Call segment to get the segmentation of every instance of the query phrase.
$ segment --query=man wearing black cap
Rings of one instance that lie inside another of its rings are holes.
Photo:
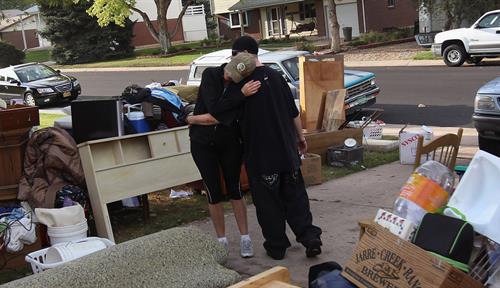
[[[298,152],[305,153],[308,148],[303,134],[298,110],[296,106],[290,89],[284,78],[276,71],[261,64],[258,59],[258,44],[252,37],[243,36],[232,43],[233,56],[241,52],[247,52],[255,55],[256,68],[250,77],[246,79],[260,81],[261,87],[257,93],[245,99],[241,109],[240,123],[242,131],[244,144],[244,156],[249,176],[250,188],[257,213],[257,217],[265,239],[264,246],[269,256],[278,260],[283,258],[287,248],[291,245],[285,233],[287,222],[296,236],[296,240],[306,247],[306,253],[307,257],[313,257],[321,253],[321,229],[312,224],[312,215],[310,211],[309,201],[300,169],[300,157]],[[240,94],[230,96],[243,98]]]

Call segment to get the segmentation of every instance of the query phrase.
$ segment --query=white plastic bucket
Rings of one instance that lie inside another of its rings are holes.
[[[80,258],[89,254],[102,250],[106,248],[115,245],[110,241],[103,238],[90,237],[78,241],[65,243],[61,243],[48,248],[46,255],[45,264],[51,264],[62,263]]]
[[[498,175],[500,175],[500,158],[483,151],[479,151],[475,155],[468,168],[458,185],[454,193],[448,202],[448,206],[455,209],[445,209],[445,215],[457,218],[465,216],[466,220],[473,225],[475,232],[479,233],[489,238],[497,243],[500,243],[500,229],[497,227],[500,222],[500,193],[498,193]]]
[[[76,225],[72,225],[61,227],[48,227],[47,231],[48,237],[49,235],[51,245],[67,242],[80,240],[86,238],[88,229],[87,220]]]

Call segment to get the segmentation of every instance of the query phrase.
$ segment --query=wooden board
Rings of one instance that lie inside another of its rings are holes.
[[[326,163],[327,156],[326,156],[328,148],[332,146],[336,146],[343,145],[345,139],[350,138],[354,138],[358,143],[362,143],[363,133],[362,129],[344,129],[336,131],[328,132],[320,132],[305,134],[305,136],[308,146],[308,153],[312,153],[320,155],[323,163]]]
[[[337,131],[340,126],[345,122],[345,104],[344,104],[347,91],[344,89],[337,90],[329,91],[325,96],[325,100],[324,111],[322,121],[322,129],[327,132]]]
[[[370,225],[364,225],[364,232],[358,245],[355,249],[351,258],[346,264],[342,275],[359,287],[381,288],[390,287],[413,288],[417,287],[426,288],[478,288],[483,286],[463,272],[453,267],[445,261],[441,260],[413,244],[394,235],[379,225],[374,223]]]
[[[344,88],[344,64],[342,56],[324,57],[302,56],[299,57],[300,91],[300,107],[302,124],[304,128],[309,130],[316,129],[318,124],[318,118],[320,117],[323,98],[323,94],[329,91]]]
[[[298,287],[288,284],[290,281],[290,274],[287,268],[279,266],[270,269],[249,278],[228,287],[231,288],[248,288],[269,287],[267,288],[276,287]]]
[[[112,240],[114,239],[107,208],[108,203],[135,196],[141,195],[200,180],[201,176],[191,156],[190,151],[188,126],[168,130],[110,138],[83,143],[78,146],[84,172],[95,219],[98,235]]]

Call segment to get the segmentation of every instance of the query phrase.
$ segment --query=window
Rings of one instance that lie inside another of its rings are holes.
[[[194,75],[194,79],[202,79],[202,75],[205,70],[206,69],[210,67],[211,66],[197,66],[195,69]]]
[[[229,14],[230,26],[232,28],[240,28],[239,15],[238,13],[231,13]],[[248,27],[248,15],[246,11],[242,15],[244,27]]]
[[[1,75],[0,76],[0,82],[4,82],[6,80],[5,76]]]
[[[300,2],[299,4],[299,8],[300,20],[304,20],[307,18],[315,18],[316,16],[316,12],[314,3],[308,3]]]
[[[31,65],[19,68],[15,70],[15,72],[19,78],[21,82],[29,82],[38,80],[52,77],[57,75],[57,72],[53,70],[53,69],[49,67],[44,65],[39,64],[37,65]]]
[[[481,19],[477,26],[478,29],[485,28],[496,28],[500,27],[500,14],[490,14]]]
[[[395,1],[397,0],[388,0],[387,2],[387,6],[388,8],[392,8],[395,7]]]

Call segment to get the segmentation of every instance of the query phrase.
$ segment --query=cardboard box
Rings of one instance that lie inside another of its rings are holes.
[[[404,127],[399,133],[399,141],[400,163],[405,164],[413,165],[415,162],[416,153],[417,151],[418,139],[419,135],[424,137],[424,144],[425,144],[431,141],[433,136],[432,131],[429,129],[424,127],[426,130],[423,129],[418,131],[404,131]],[[422,163],[426,161],[422,161]]]
[[[342,275],[359,287],[382,288],[398,287],[403,288],[476,288],[483,287],[483,285],[449,264],[407,241],[401,239],[374,222],[365,222],[360,224],[362,231],[361,239],[354,251],[352,256],[345,266]]]
[[[302,174],[304,181],[307,186],[311,185],[322,184],[322,175],[321,156],[316,154],[307,153],[302,161],[301,168]]]

